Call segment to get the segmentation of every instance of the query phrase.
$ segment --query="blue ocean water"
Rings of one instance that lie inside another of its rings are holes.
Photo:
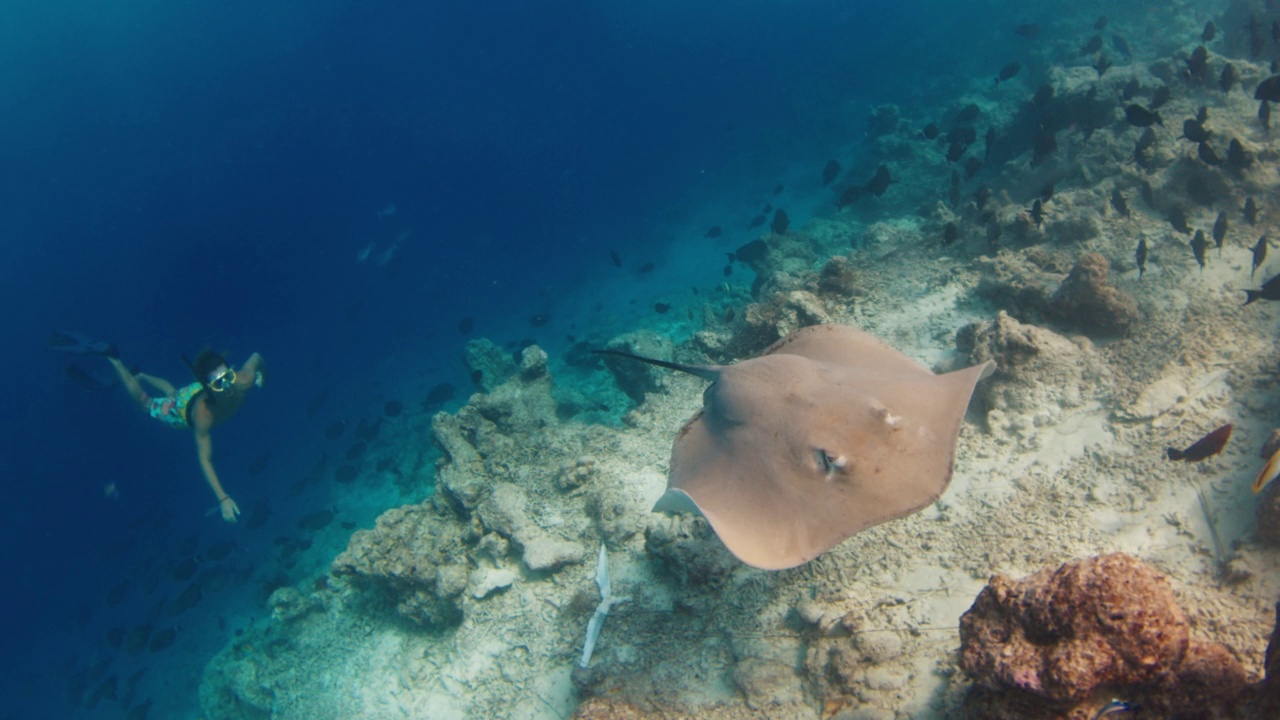
[[[286,569],[273,539],[293,535],[302,515],[340,503],[339,516],[367,526],[382,499],[354,508],[329,479],[290,494],[322,455],[343,452],[323,437],[329,423],[379,418],[388,399],[415,406],[440,382],[471,392],[461,355],[466,340],[483,335],[512,350],[531,339],[558,358],[578,339],[597,342],[654,320],[652,304],[719,283],[724,253],[753,238],[746,225],[764,203],[789,207],[797,221],[831,209],[817,178],[826,159],[856,164],[869,108],[887,102],[920,116],[955,103],[951,88],[1028,52],[1013,22],[1066,23],[1067,4],[903,2],[545,2],[131,2],[106,5],[78,0],[12,0],[0,8],[0,130],[1,302],[4,308],[6,397],[0,464],[8,480],[0,510],[0,545],[7,581],[4,691],[9,717],[119,717],[130,707],[113,699],[90,711],[68,699],[68,680],[87,669],[94,686],[147,669],[139,683],[169,688],[164,717],[197,717],[198,670],[228,633],[260,611],[263,586],[300,577],[323,556]],[[259,351],[269,362],[271,383],[213,438],[221,480],[246,514],[238,527],[217,520],[188,436],[160,427],[131,406],[118,386],[92,393],[67,379],[67,363],[108,378],[105,362],[45,351],[46,336],[70,328],[116,344],[125,362],[180,384],[189,378],[179,358],[210,344],[238,362]],[[230,559],[200,565],[229,572],[187,614],[170,611],[188,581],[175,579],[185,539],[192,538],[202,559],[211,545],[234,541]],[[177,631],[174,646],[132,654],[106,640],[112,628]],[[272,510],[262,529],[247,532],[243,523],[258,504]],[[1075,24],[1108,8],[1076,5],[1069,10]],[[715,241],[702,236],[710,224],[726,228]]]

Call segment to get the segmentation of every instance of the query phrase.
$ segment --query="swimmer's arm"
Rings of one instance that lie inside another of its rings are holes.
[[[206,480],[220,502],[227,494],[221,485],[212,463],[212,448],[211,437],[208,429],[196,427],[194,433],[199,463]]]
[[[254,353],[242,366],[237,373],[237,379],[236,384],[242,389],[247,389],[255,384],[258,373],[262,374],[265,382],[266,369],[265,362],[259,353]]]

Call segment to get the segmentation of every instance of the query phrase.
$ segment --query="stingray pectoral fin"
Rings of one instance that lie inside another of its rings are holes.
[[[658,499],[653,508],[652,512],[675,513],[702,515],[701,511],[690,495],[680,489],[670,488]]]

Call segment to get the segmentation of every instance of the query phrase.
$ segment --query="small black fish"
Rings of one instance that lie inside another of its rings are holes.
[[[1142,152],[1154,146],[1156,142],[1157,138],[1155,131],[1151,128],[1147,128],[1139,137],[1135,144],[1135,152]]]
[[[728,277],[732,275],[733,269],[732,265],[726,265],[723,270],[723,276]]]
[[[953,170],[951,178],[949,197],[950,205],[953,209],[959,205],[960,199],[961,183],[959,173]]]
[[[622,268],[622,261],[620,257],[616,251],[610,250],[610,258],[615,267]]]
[[[1257,300],[1261,299],[1275,301],[1280,299],[1280,275],[1276,275],[1269,280],[1263,283],[1260,290],[1255,291],[1251,290],[1246,290],[1246,300],[1244,304],[1246,306]],[[1263,245],[1265,248],[1265,242],[1261,241]]]
[[[171,646],[176,638],[177,633],[175,629],[171,628],[167,628],[152,636],[149,648],[151,653],[159,652]]]
[[[1044,218],[1044,210],[1042,201],[1037,197],[1033,202],[1033,203],[1029,213],[1038,229],[1042,226]]]
[[[1226,166],[1234,171],[1240,171],[1244,170],[1252,163],[1252,159],[1250,155],[1244,148],[1238,139],[1232,138],[1228,146],[1226,161]]]
[[[639,267],[637,271],[640,274],[646,274],[652,272],[656,267],[654,263],[650,262],[646,262]]]
[[[973,197],[976,205],[979,211],[983,210],[987,201],[991,198],[993,192],[988,186],[983,186],[974,192]]]
[[[891,177],[889,169],[886,165],[880,164],[877,169],[871,180],[865,185],[865,190],[876,196],[882,196],[888,188],[890,184],[894,182]]]
[[[1197,122],[1203,124],[1207,122],[1209,118],[1209,114],[1207,105],[1203,105],[1198,108],[1196,119]]]
[[[1098,17],[1094,24],[1094,29],[1100,31],[1105,28],[1108,22],[1108,17],[1104,15]]]
[[[947,161],[953,163],[958,161],[963,155],[967,148],[966,144],[954,142],[949,145],[946,157]]]
[[[1206,142],[1210,137],[1212,133],[1204,128],[1203,124],[1198,120],[1189,118],[1184,121],[1183,126],[1183,137],[1195,143]]]
[[[549,316],[545,314],[536,314],[530,317],[529,322],[530,326],[535,328],[544,327],[550,320]]]
[[[1113,188],[1110,201],[1113,208],[1121,217],[1130,217],[1130,211],[1124,196],[1118,188]]]
[[[1186,60],[1189,75],[1194,79],[1203,80],[1207,73],[1208,69],[1208,57],[1206,48],[1202,45],[1196,48]]]
[[[1124,102],[1128,102],[1139,93],[1141,92],[1141,85],[1137,78],[1133,78],[1125,84],[1121,92],[1121,98]]]
[[[1202,230],[1196,230],[1194,237],[1190,244],[1193,251],[1194,256],[1202,271],[1205,267],[1205,252],[1208,246],[1208,242]]]
[[[775,186],[773,191],[774,195],[779,195],[783,193],[784,189],[784,184],[779,184]]]
[[[318,394],[309,402],[306,408],[306,414],[309,416],[313,415],[321,409],[327,400],[327,391]]]
[[[981,114],[981,108],[975,103],[971,103],[960,110],[955,117],[955,122],[962,124],[972,123]]]
[[[1103,43],[1103,39],[1101,35],[1094,35],[1081,50],[1081,55],[1088,55],[1096,53],[1102,48]]]
[[[840,162],[832,158],[824,167],[822,173],[822,183],[824,187],[830,185],[839,175],[841,168]]]
[[[314,532],[322,529],[331,523],[335,517],[334,511],[329,509],[325,509],[309,513],[298,520],[296,524],[297,529],[301,530]]]
[[[934,123],[929,123],[923,128],[921,133],[924,138],[932,140],[938,137],[940,133],[939,127]]]
[[[669,304],[659,302],[654,304],[654,310],[659,314],[664,314],[668,312],[671,307]]]
[[[1146,262],[1148,255],[1148,249],[1145,238],[1141,238],[1139,242],[1135,253],[1135,257],[1139,272],[1140,281],[1145,272]]]
[[[773,211],[773,207],[771,203],[766,203],[766,205],[762,208],[761,213],[767,216],[767,215]]]
[[[1172,91],[1167,85],[1160,85],[1153,93],[1151,101],[1148,105],[1149,109],[1153,111],[1165,105],[1171,99]]]
[[[837,209],[841,209],[846,206],[854,204],[865,194],[862,186],[855,184],[847,187],[841,194],[836,202]]]
[[[1019,62],[1010,62],[1002,68],[995,79],[995,84],[1011,79],[1019,73],[1021,67]]]
[[[1269,131],[1271,111],[1270,110],[1270,103],[1264,100],[1260,102],[1259,109],[1257,115],[1260,124],[1264,131],[1264,132]]]
[[[705,237],[710,238],[716,238],[722,236],[722,228],[719,226],[712,226],[704,233]]]
[[[1238,82],[1239,78],[1238,72],[1233,63],[1227,63],[1222,70],[1219,81],[1219,87],[1225,93],[1229,93]]]
[[[1200,142],[1197,149],[1197,154],[1200,160],[1207,165],[1214,166],[1222,165],[1222,159],[1207,142]]]
[[[957,125],[948,132],[945,138],[947,142],[966,146],[970,145],[977,140],[976,130],[971,125]]]
[[[1244,216],[1246,220],[1251,226],[1256,224],[1259,212],[1258,205],[1251,196],[1246,199],[1243,209]]]
[[[975,157],[971,157],[966,161],[964,166],[966,179],[971,179],[980,171],[983,166],[983,162]]]
[[[1042,188],[1039,195],[1040,199],[1047,203],[1053,198],[1056,183],[1050,182]]]
[[[1169,460],[1191,462],[1199,462],[1222,452],[1230,438],[1233,428],[1233,424],[1226,424],[1208,433],[1185,450],[1180,450],[1171,447],[1166,449],[1166,454]]]
[[[1256,100],[1272,102],[1280,102],[1280,75],[1273,75],[1260,83],[1255,89],[1254,98]]]
[[[1116,50],[1128,58],[1132,59],[1133,53],[1129,44],[1122,36],[1114,35],[1112,39],[1112,43]]]
[[[1207,43],[1211,42],[1217,36],[1217,30],[1216,25],[1211,21],[1207,21],[1202,31],[1201,38],[1202,42]]]
[[[1042,107],[1046,105],[1053,99],[1054,91],[1052,85],[1045,83],[1038,87],[1032,99],[1033,106]]]
[[[1018,25],[1015,29],[1015,34],[1028,39],[1035,39],[1038,35],[1040,31],[1040,25],[1033,23],[1025,23]]]
[[[984,136],[984,162],[989,162],[992,151],[996,141],[996,132],[994,128],[988,128]]]
[[[1099,52],[1092,67],[1093,67],[1097,73],[1100,79],[1112,65],[1108,58],[1103,54]]]
[[[778,235],[785,235],[789,227],[789,217],[784,209],[778,208],[775,213],[771,226],[772,232]]]
[[[949,222],[944,226],[943,233],[943,244],[944,246],[952,244],[958,239],[959,235],[958,228],[954,222]]]
[[[1252,260],[1251,279],[1259,267],[1264,263],[1267,255],[1267,239],[1265,235],[1260,237],[1255,245],[1252,249]]]
[[[1136,104],[1130,104],[1125,107],[1125,115],[1128,123],[1136,127],[1150,127],[1153,125],[1163,125],[1162,119],[1158,113]]]
[[[1221,210],[1214,224],[1212,231],[1216,246],[1220,252],[1228,230],[1228,221],[1226,212]]]
[[[749,230],[763,226],[767,221],[767,217],[763,214],[758,214],[752,218],[748,225]]]

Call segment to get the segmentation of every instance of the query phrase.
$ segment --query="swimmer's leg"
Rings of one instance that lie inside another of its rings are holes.
[[[132,399],[145,411],[149,409],[151,399],[143,389],[138,380],[118,358],[110,357],[108,359]]]

